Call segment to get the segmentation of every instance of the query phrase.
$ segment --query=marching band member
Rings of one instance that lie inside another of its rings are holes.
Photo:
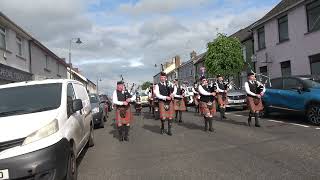
[[[176,121],[179,121],[177,122],[182,123],[182,112],[185,111],[186,111],[186,107],[184,99],[185,95],[185,91],[179,84],[179,83],[178,79],[175,79],[174,92],[173,90],[174,102],[174,107],[176,114]]]
[[[173,101],[172,103],[173,97],[173,96],[171,93],[171,89],[167,81],[166,82],[167,76],[166,78],[166,73],[162,72],[160,74],[160,83],[158,83],[155,87],[155,94],[156,96],[159,100],[159,107],[161,123],[161,134],[164,134],[164,125],[165,121],[168,121],[168,130],[167,134],[171,136],[172,136],[172,130],[171,132],[172,122],[174,114]]]
[[[248,80],[245,84],[245,88],[247,95],[247,102],[249,106],[250,110],[248,121],[248,125],[251,126],[251,122],[252,114],[255,118],[255,125],[256,127],[260,127],[259,120],[259,112],[263,110],[264,106],[263,108],[262,100],[261,99],[264,94],[266,90],[264,86],[258,81],[257,81],[254,73],[248,73]]]
[[[116,105],[116,124],[118,128],[119,134],[119,140],[121,141],[126,140],[124,141],[129,141],[129,134],[130,124],[132,120],[132,114],[130,106],[130,102],[134,101],[136,97],[131,95],[126,91],[125,90],[123,81],[118,81],[117,83],[117,87],[113,94],[113,104]]]
[[[201,98],[200,97],[200,102],[204,115],[205,127],[205,131],[207,131],[208,129],[208,125],[209,123],[209,131],[211,132],[215,131],[214,130],[212,126],[213,117],[215,114],[215,103],[213,99],[212,99],[216,94],[215,92],[211,92],[210,88],[209,88],[207,79],[203,76],[199,79],[201,80],[201,85],[199,85],[199,91]]]

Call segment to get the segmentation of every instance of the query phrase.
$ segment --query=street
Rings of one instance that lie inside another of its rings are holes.
[[[130,142],[119,142],[117,138],[117,132],[112,125],[113,111],[104,128],[95,130],[95,147],[84,150],[78,160],[78,176],[79,180],[134,179],[217,179],[260,179],[319,179],[320,159],[320,128],[303,122],[303,118],[295,115],[287,116],[274,115],[267,119],[261,119],[262,128],[247,127],[247,111],[229,111],[227,115],[229,119],[224,121],[214,121],[215,133],[203,132],[203,118],[190,111],[183,114],[184,123],[180,124],[174,123],[173,130],[173,136],[161,135],[159,128],[160,122],[153,119],[146,107],[141,117],[135,116],[130,133]]]

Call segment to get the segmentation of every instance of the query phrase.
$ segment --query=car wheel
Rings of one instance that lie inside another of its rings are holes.
[[[307,117],[308,121],[315,125],[320,125],[320,104],[314,104],[310,105],[307,111]]]
[[[93,126],[94,125],[90,126],[90,136],[87,144],[89,148],[90,147],[93,147],[94,145],[94,131]]]
[[[66,180],[77,180],[77,166],[76,157],[72,147],[70,149],[70,153],[68,163],[68,169],[67,173]]]

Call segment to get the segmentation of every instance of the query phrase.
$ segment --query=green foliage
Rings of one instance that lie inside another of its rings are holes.
[[[237,38],[231,37],[227,37],[226,35],[222,34],[218,34],[217,38],[212,42],[207,43],[207,52],[205,58],[205,65],[208,73],[215,75],[220,74],[224,76],[230,76],[235,75],[239,73],[243,70],[244,64],[242,49],[241,43],[240,42]]]
[[[145,89],[149,88],[152,83],[148,81],[146,82],[144,82],[141,87],[142,89],[143,90],[147,90]]]

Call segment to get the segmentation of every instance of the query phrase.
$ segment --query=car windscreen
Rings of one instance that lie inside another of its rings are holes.
[[[61,98],[62,84],[60,83],[54,83],[50,84],[45,84],[33,85],[14,87],[0,89],[0,117],[10,116],[15,115],[32,113],[39,112],[56,109],[60,106],[61,102]]]
[[[307,85],[308,87],[313,88],[320,88],[320,83],[312,80],[306,79],[304,81]]]
[[[95,95],[90,95],[90,102],[93,103],[99,103],[99,100],[97,96]]]

